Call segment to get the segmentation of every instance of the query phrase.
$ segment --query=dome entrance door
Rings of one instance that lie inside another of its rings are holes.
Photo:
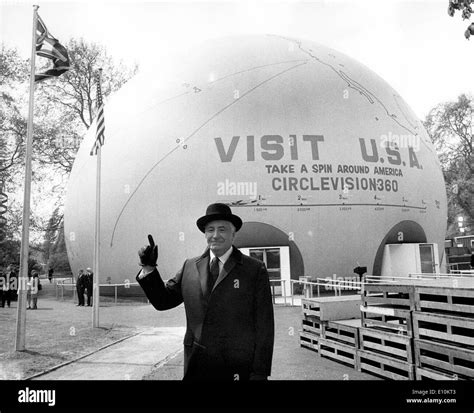
[[[269,276],[271,286],[275,295],[282,296],[285,290],[286,296],[290,295],[290,291],[291,287],[289,282],[290,278],[290,270],[289,247],[285,246],[274,247],[273,247],[239,248],[243,253],[249,256],[257,259],[265,263]],[[284,280],[285,287],[282,286],[283,282],[280,280]]]
[[[419,244],[420,261],[421,273],[431,274],[436,272],[436,264],[433,246],[433,244]]]

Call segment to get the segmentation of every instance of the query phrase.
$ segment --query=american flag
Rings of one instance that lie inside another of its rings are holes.
[[[45,25],[40,16],[37,16],[36,37],[36,55],[50,59],[53,61],[53,67],[42,73],[35,75],[35,82],[39,82],[53,77],[57,77],[64,73],[70,69],[70,64],[67,51],[64,46],[61,45],[58,40],[51,35]]]
[[[90,155],[96,155],[99,147],[103,145],[105,140],[104,132],[105,132],[104,107],[102,95],[101,90],[101,86],[100,73],[98,73],[96,77],[97,83],[97,108],[96,131],[96,139],[93,147],[91,150]]]

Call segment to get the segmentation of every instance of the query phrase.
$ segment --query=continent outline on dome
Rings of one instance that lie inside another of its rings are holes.
[[[291,42],[296,44],[301,51],[320,63],[329,67],[343,80],[347,83],[348,87],[355,90],[365,97],[369,102],[370,104],[374,104],[376,100],[381,105],[387,116],[403,128],[415,136],[419,135],[418,131],[414,131],[399,121],[395,113],[391,113],[382,101],[378,97],[365,87],[360,84],[340,69],[336,68],[331,64],[324,61],[320,58],[312,54],[312,50],[306,50],[302,45],[302,41],[277,35],[268,35]],[[405,113],[400,109],[400,105],[395,100],[396,95],[394,94],[393,96],[398,108],[400,112],[405,118],[410,127],[414,127],[406,118]],[[428,150],[433,151],[422,138],[421,140]]]

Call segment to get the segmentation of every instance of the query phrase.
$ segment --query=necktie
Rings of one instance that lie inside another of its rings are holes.
[[[210,289],[209,287],[209,292],[213,290],[212,289],[219,275],[219,261],[217,257],[214,257],[212,261],[211,262],[210,272],[209,283]]]

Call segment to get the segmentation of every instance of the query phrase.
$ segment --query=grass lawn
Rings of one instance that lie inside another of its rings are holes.
[[[110,321],[102,323],[100,328],[91,328],[92,307],[76,307],[74,303],[48,299],[42,301],[40,297],[37,310],[27,310],[26,341],[26,351],[18,352],[14,351],[16,332],[17,302],[12,302],[12,308],[0,308],[0,324],[1,328],[0,343],[0,380],[11,379],[23,379],[65,362],[72,360],[92,352],[119,339],[139,331],[138,327],[124,326]]]

